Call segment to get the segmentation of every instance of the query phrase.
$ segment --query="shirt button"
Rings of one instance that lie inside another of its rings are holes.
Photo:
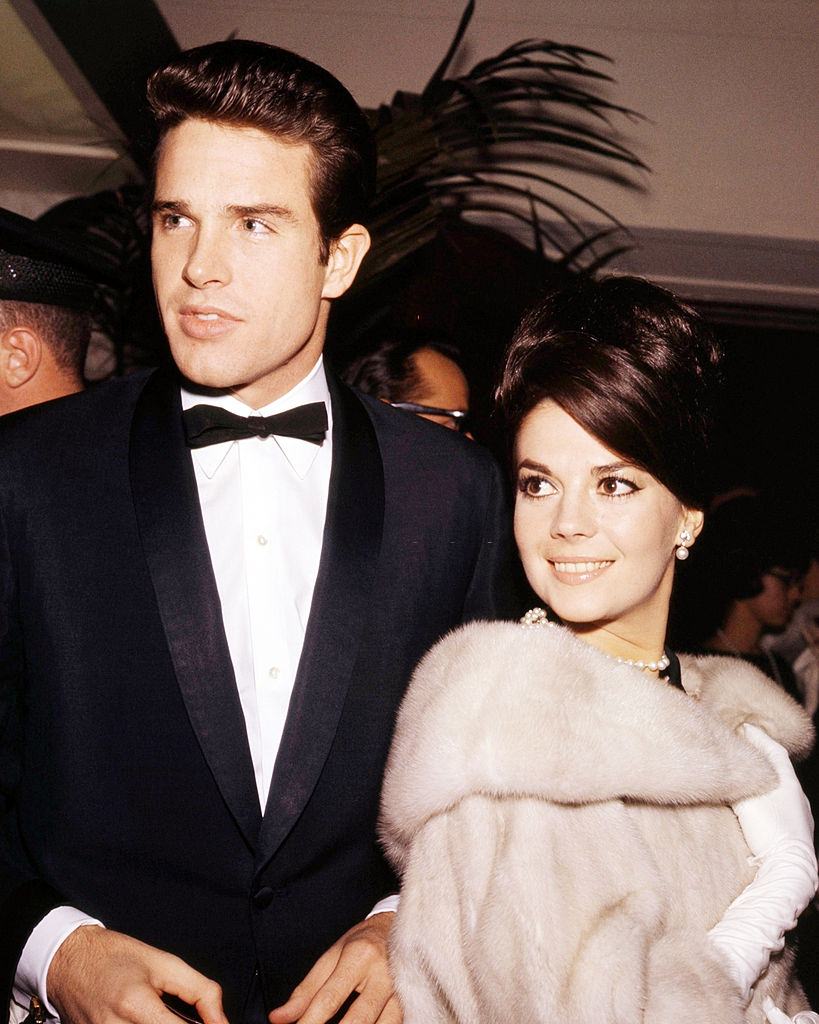
[[[276,666],[274,666],[269,669],[269,676],[274,679],[278,679],[280,674],[280,669]]]
[[[263,546],[267,544],[267,540],[265,536],[261,534],[257,536],[257,543],[261,546]]]

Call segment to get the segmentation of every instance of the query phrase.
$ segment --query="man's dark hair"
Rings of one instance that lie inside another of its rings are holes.
[[[352,223],[364,223],[375,180],[375,147],[366,118],[347,89],[328,71],[294,53],[259,41],[229,40],[187,50],[153,73],[148,82],[148,101],[159,132],[159,147],[166,132],[188,119],[199,119],[226,126],[257,128],[285,142],[309,145],[311,152],[310,184],[312,205],[319,225],[322,263],[328,260],[331,245]]]
[[[37,332],[52,354],[58,367],[82,383],[85,360],[91,333],[91,318],[89,313],[55,305],[4,300],[0,300],[0,329],[28,326]]]
[[[583,277],[527,312],[512,341],[496,397],[513,439],[526,415],[541,402],[551,398],[580,425],[613,452],[649,472],[689,508],[706,509],[710,497],[713,430],[721,375],[719,347],[699,315],[669,292],[645,280],[629,277],[613,277],[599,281]]]
[[[386,338],[375,348],[361,356],[342,371],[341,376],[346,383],[371,396],[389,402],[416,401],[420,399],[421,378],[413,358],[416,353],[424,349],[430,349],[449,359],[462,369],[460,355],[455,347],[443,339],[420,332],[405,332],[397,331]]]

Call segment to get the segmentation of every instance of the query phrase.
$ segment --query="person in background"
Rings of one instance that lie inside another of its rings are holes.
[[[100,267],[82,245],[9,210],[0,208],[0,415],[80,391],[84,388],[83,369],[91,332],[91,311]]]
[[[509,1020],[569,1024],[753,1024],[816,1020],[794,975],[785,936],[818,887],[811,816],[788,755],[805,756],[815,736],[805,712],[757,669],[736,658],[677,656],[665,639],[675,571],[698,541],[710,495],[707,480],[720,378],[720,350],[695,312],[661,288],[634,278],[581,280],[537,306],[524,318],[511,344],[497,397],[513,442],[512,471],[516,486],[515,536],[529,583],[543,603],[516,622],[475,622],[446,636],[419,665],[402,704],[383,786],[381,827],[387,851],[402,878],[401,901],[391,939],[391,960],[407,1024],[503,1024]]]
[[[681,615],[699,635],[693,635],[685,648],[741,657],[764,672],[793,697],[802,700],[793,671],[787,659],[762,640],[768,634],[780,634],[786,629],[800,601],[807,559],[800,532],[792,517],[758,495],[741,494],[718,503],[710,514],[685,582]]]
[[[781,632],[766,634],[761,641],[762,646],[785,659],[790,665],[794,673],[801,700],[809,714],[816,719],[819,708],[819,529],[814,525],[809,545],[810,559],[801,583],[801,600],[786,628]]]
[[[373,350],[360,357],[346,368],[341,376],[349,385],[384,402],[471,437],[468,424],[469,402],[469,385],[455,346],[420,332],[396,331]]]

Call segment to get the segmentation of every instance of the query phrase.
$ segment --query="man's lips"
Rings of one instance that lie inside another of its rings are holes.
[[[553,574],[559,581],[568,585],[579,585],[597,578],[613,564],[613,560],[575,560],[548,559]]]
[[[177,316],[182,332],[192,338],[199,340],[205,340],[223,335],[235,328],[237,324],[242,323],[241,319],[218,307],[204,306],[184,306],[179,309]]]

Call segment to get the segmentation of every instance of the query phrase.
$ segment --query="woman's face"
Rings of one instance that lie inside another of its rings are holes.
[[[686,510],[670,491],[644,470],[638,469],[605,447],[551,399],[536,406],[523,421],[516,440],[515,457],[517,488],[515,508],[515,536],[527,577],[539,597],[578,632],[587,633],[602,630],[613,639],[638,648],[663,644],[674,569],[674,554],[683,527],[695,536],[702,526],[702,514]]]

